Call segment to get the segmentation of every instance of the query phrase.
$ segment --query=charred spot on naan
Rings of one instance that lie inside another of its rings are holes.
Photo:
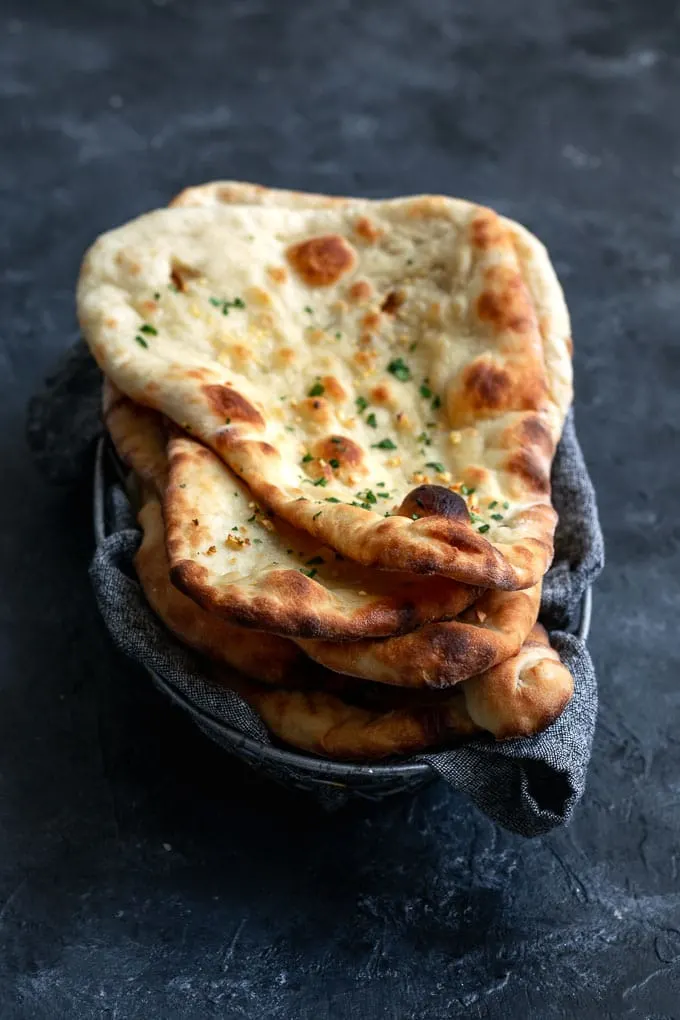
[[[367,243],[372,244],[376,242],[382,235],[383,231],[370,219],[366,216],[360,216],[354,225],[354,230],[357,236]]]
[[[542,376],[527,370],[515,362],[497,363],[491,355],[485,353],[469,364],[462,374],[460,386],[449,391],[447,398],[447,407],[450,424],[455,428],[471,425],[481,418],[490,417],[509,411],[537,410],[545,404],[546,387]]]
[[[463,497],[443,486],[428,484],[423,484],[409,492],[401,504],[397,512],[398,516],[419,517],[441,517],[449,521],[469,522],[470,518],[466,503]]]
[[[364,304],[371,299],[373,293],[373,289],[370,283],[366,280],[356,280],[348,289],[347,294],[348,301],[353,304]]]
[[[364,477],[370,472],[365,462],[364,450],[356,443],[346,436],[331,435],[320,439],[313,447],[314,456],[331,467],[330,477],[337,477],[348,484],[355,484],[357,476]]]
[[[482,208],[475,215],[470,224],[470,241],[473,247],[482,251],[488,251],[511,243],[509,233],[504,227],[499,217],[490,209]]]
[[[264,429],[265,423],[263,416],[244,396],[227,384],[211,384],[202,386],[203,392],[213,413],[221,419],[225,424],[238,423],[244,423],[259,429]]]
[[[190,281],[201,277],[203,272],[186,264],[175,258],[171,261],[170,273],[169,275],[171,284],[180,292],[186,292]]]
[[[529,334],[537,329],[537,320],[525,284],[520,274],[508,266],[499,265],[489,267],[484,274],[485,288],[477,299],[476,308],[479,319],[490,326],[497,333]]]
[[[381,304],[381,310],[384,314],[394,316],[398,310],[404,303],[406,299],[406,293],[402,290],[392,290],[386,295]]]
[[[550,459],[543,457],[536,451],[528,448],[517,451],[511,455],[505,465],[506,470],[519,482],[518,493],[525,491],[543,495],[549,494],[551,489],[550,474]]]
[[[329,399],[336,403],[341,403],[348,399],[348,395],[339,380],[335,376],[327,375],[321,378],[321,383],[324,389],[324,395]]]
[[[394,403],[395,397],[394,393],[388,385],[384,383],[380,383],[371,389],[370,396],[375,403],[384,406],[388,406]]]
[[[286,258],[296,273],[309,287],[327,287],[335,284],[356,266],[357,258],[356,252],[344,238],[336,233],[312,238],[288,248],[286,252]]]
[[[332,421],[333,415],[329,401],[322,396],[305,398],[296,404],[296,410],[299,415],[309,423],[320,425],[327,425]]]

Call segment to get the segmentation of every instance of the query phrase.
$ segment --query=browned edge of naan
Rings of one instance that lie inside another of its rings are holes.
[[[542,731],[557,719],[568,703],[573,693],[573,679],[551,647],[545,629],[536,624],[528,640],[517,655],[477,677],[462,683],[442,699],[408,708],[367,708],[352,701],[352,694],[273,689],[225,678],[226,685],[237,691],[260,716],[274,736],[292,746],[320,756],[341,760],[365,761],[410,754],[487,732],[499,739],[528,736]]]
[[[465,521],[449,519],[438,510],[414,521],[412,515],[398,514],[381,522],[370,511],[342,504],[331,509],[318,521],[313,500],[290,499],[268,480],[267,460],[279,454],[271,445],[242,435],[236,422],[225,429],[223,412],[226,398],[243,400],[242,395],[225,383],[219,383],[215,372],[197,370],[192,378],[192,391],[201,390],[207,397],[197,414],[204,419],[199,433],[244,477],[262,500],[283,517],[365,565],[410,572],[441,573],[466,581],[504,589],[528,587],[542,575],[551,559],[555,514],[549,504],[549,465],[557,436],[535,427],[539,420],[534,415],[531,433],[525,435],[517,457],[509,457],[504,472],[514,475],[535,502],[523,513],[513,516],[511,540],[491,544]],[[474,378],[465,378],[466,389],[455,406],[470,410],[475,421],[479,412],[496,414],[515,406],[515,397],[528,400],[526,414],[543,409],[540,395],[547,390],[523,356],[522,336],[539,332],[535,311],[521,277],[509,279],[497,272],[486,293],[481,295],[476,305],[488,328],[497,328],[507,338],[506,348],[513,353],[503,379],[476,364]],[[498,246],[510,249],[515,246],[498,216],[480,208],[471,225],[471,243],[492,257]],[[427,196],[412,200],[414,215],[428,216],[443,199]],[[151,393],[135,393],[137,399],[153,403]],[[216,388],[224,391],[215,408]]]
[[[216,662],[237,669],[245,675],[266,683],[284,685],[293,682],[298,687],[303,687],[315,680],[319,683],[322,670],[315,666],[293,642],[275,635],[238,627],[205,611],[170,583],[161,506],[157,498],[149,495],[137,516],[144,535],[134,560],[135,570],[150,606],[168,629],[185,644]]]
[[[364,640],[343,644],[304,640],[298,642],[311,658],[331,669],[347,675],[385,684],[407,687],[448,687],[481,673],[516,655],[536,622],[540,605],[541,584],[530,589],[517,592],[487,591],[470,607],[453,620],[429,624],[409,634],[381,640]]]
[[[433,620],[452,619],[478,599],[481,590],[441,576],[387,575],[356,567],[359,579],[351,599],[321,582],[323,568],[319,567],[319,579],[303,572],[305,557],[299,560],[299,568],[266,568],[246,582],[231,582],[213,569],[213,558],[205,553],[230,534],[228,525],[218,537],[202,523],[219,504],[220,494],[234,489],[234,477],[227,467],[206,447],[176,430],[168,442],[169,477],[164,504],[167,548],[173,583],[205,609],[239,624],[291,637],[311,637],[344,642],[409,632]],[[267,522],[273,533],[284,533],[282,548],[289,544],[295,548],[310,543],[309,535],[297,535],[287,522],[271,517]],[[312,552],[317,552],[323,545],[312,541]]]

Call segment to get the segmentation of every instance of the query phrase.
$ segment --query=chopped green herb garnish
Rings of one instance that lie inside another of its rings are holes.
[[[304,575],[310,578],[314,578],[317,575],[318,571],[314,568],[308,571],[300,567],[300,571]]]
[[[312,454],[308,452],[303,456],[302,461],[302,463],[307,463],[313,460],[314,458]]]
[[[304,309],[304,311],[308,314],[313,314],[313,309],[309,306],[305,306]]]
[[[326,502],[333,503],[339,503],[342,501],[335,497],[326,497]]]
[[[425,465],[430,468],[431,468],[438,473],[443,473],[445,469],[443,464],[439,462],[429,462]]]
[[[411,373],[409,368],[400,356],[399,357],[390,362],[387,367],[387,370],[395,376],[400,381],[405,382],[411,378]]]
[[[231,308],[244,309],[245,307],[245,303],[241,298],[237,297],[231,301],[214,297],[210,297],[209,300],[210,304],[217,308],[221,308],[222,314],[226,316]]]
[[[362,396],[358,396],[355,401],[356,407],[359,413],[363,413],[363,412],[368,406],[368,401]]]
[[[341,437],[331,437],[331,441],[332,443],[337,445],[342,444],[343,440]]]
[[[441,408],[442,402],[440,396],[435,396],[433,400],[431,405],[433,410],[437,410]]]
[[[246,522],[250,523],[256,520],[256,514],[254,514],[246,520],[248,521]]]
[[[410,345],[409,348],[409,352],[414,352],[417,347],[417,341],[413,341]]]
[[[502,504],[504,509],[509,509],[510,504],[507,501]]]
[[[312,483],[315,487],[325,487],[327,484],[327,479],[323,476],[322,476],[316,480]]]
[[[340,466],[340,462],[339,460],[335,458],[331,458],[329,461],[330,466],[335,469],[338,469]]]
[[[322,514],[322,510],[321,510],[314,514],[312,519],[315,520]]]
[[[479,526],[478,528],[478,532],[483,534],[484,533],[488,532],[489,529],[490,531],[490,525],[486,523],[484,524]]]
[[[493,509],[498,505],[498,501],[497,500],[493,500],[493,501],[489,503],[489,509]]]
[[[386,450],[396,450],[397,448],[396,444],[389,438],[386,438],[375,444],[371,444],[371,448],[376,448]]]
[[[406,262],[407,265],[413,265],[414,260],[412,258],[408,258]]]
[[[366,489],[365,491],[357,493],[357,496],[363,501],[370,504],[375,504],[377,501],[375,494],[370,489]]]
[[[491,519],[498,521],[502,521],[504,518],[503,514],[497,513],[493,513],[495,514],[491,514]]]
[[[432,441],[430,437],[428,436],[426,432],[421,432],[417,438],[417,441],[427,446],[431,445]]]
[[[475,488],[471,488],[464,484],[460,485],[460,491],[462,495],[467,496],[472,495],[476,492]]]
[[[154,295],[154,300],[159,300],[161,296],[160,292],[155,292]]]
[[[335,338],[336,340],[340,340],[342,337],[342,332],[339,331],[335,333]]]
[[[233,526],[231,529],[231,531],[237,531],[239,530],[238,526]]]
[[[307,566],[319,565],[325,562],[323,558],[324,557],[316,556],[305,562]]]
[[[294,427],[290,426],[285,426],[285,430],[292,433],[295,431]]]
[[[150,335],[158,335],[158,330],[153,326],[149,324],[145,323],[140,328],[140,332]]]
[[[385,487],[386,483],[384,482],[379,482],[375,484],[378,487]]]
[[[390,494],[387,492],[380,492],[376,495],[380,498],[390,498]]]
[[[138,335],[136,336],[135,337],[135,341],[141,346],[145,348],[148,348],[148,344],[146,340],[142,337]]]
[[[262,544],[262,539],[258,538],[253,538],[252,541],[255,544]]]
[[[369,426],[373,428],[377,428],[377,421],[376,416],[373,412],[366,417],[366,422]]]
[[[420,394],[423,398],[428,399],[432,397],[432,391],[429,386],[425,383],[420,385],[419,390]]]
[[[308,397],[315,397],[322,396],[325,391],[325,388],[321,382],[316,382],[311,388],[308,393]]]

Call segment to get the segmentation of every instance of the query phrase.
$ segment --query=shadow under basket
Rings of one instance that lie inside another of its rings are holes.
[[[262,743],[234,729],[195,704],[166,679],[151,669],[147,669],[155,685],[174,702],[191,716],[201,730],[224,749],[275,781],[321,796],[341,792],[368,799],[380,800],[388,796],[416,790],[439,776],[427,762],[411,759],[393,760],[384,764],[374,765],[333,762],[313,755],[290,750],[271,744]],[[93,504],[95,540],[98,546],[107,536],[105,505],[107,487],[114,482],[124,482],[124,473],[109,441],[106,437],[99,439],[95,458]],[[592,605],[592,591],[588,587],[582,599],[580,621],[574,633],[584,642],[589,634]]]

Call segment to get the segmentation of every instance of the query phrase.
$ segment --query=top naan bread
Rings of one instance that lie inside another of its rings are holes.
[[[159,409],[208,444],[246,481],[256,496],[280,516],[364,565],[416,572],[438,572],[471,583],[504,588],[525,588],[540,578],[550,562],[555,518],[549,499],[550,463],[572,392],[568,319],[559,287],[544,251],[530,235],[486,209],[449,198],[423,197],[379,202],[341,201],[322,208],[215,204],[156,211],[102,237],[86,256],[78,289],[80,320],[96,359],[116,384],[135,400]]]

